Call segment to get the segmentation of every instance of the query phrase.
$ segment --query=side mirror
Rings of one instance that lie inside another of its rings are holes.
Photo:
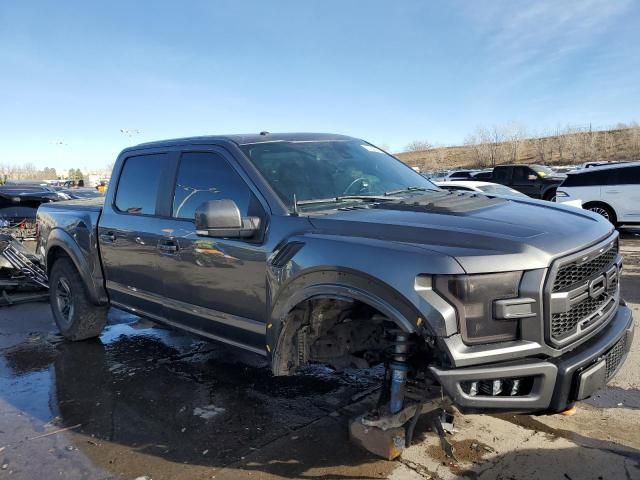
[[[533,181],[534,181],[538,179],[538,176],[534,174],[529,174],[528,176],[528,180]]]
[[[202,203],[195,211],[195,226],[197,235],[213,237],[240,238],[248,238],[253,236],[260,228],[260,219],[257,217],[248,217],[242,218],[238,207],[233,200],[225,199],[223,200],[212,200]]]

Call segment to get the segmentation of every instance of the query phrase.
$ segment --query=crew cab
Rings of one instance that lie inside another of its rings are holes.
[[[574,200],[581,200],[585,209],[598,213],[615,225],[620,224],[640,224],[640,162],[627,162],[623,163],[612,163],[601,166],[595,166],[570,173],[558,189],[556,201],[563,202]]]
[[[490,181],[510,187],[521,192],[530,197],[539,199],[550,200],[554,199],[557,187],[561,184],[565,177],[556,173],[550,168],[545,165],[499,165],[494,168]]]
[[[615,228],[595,213],[526,198],[496,198],[479,193],[443,191],[406,165],[365,141],[339,134],[262,134],[196,137],[148,143],[125,149],[117,158],[105,198],[45,204],[38,211],[40,233],[38,249],[49,276],[51,306],[58,328],[67,339],[77,341],[99,336],[105,324],[109,305],[267,357],[275,375],[290,375],[308,363],[328,364],[337,369],[386,362],[392,373],[392,393],[400,396],[404,390],[393,386],[415,377],[426,376],[464,410],[536,412],[559,412],[605,385],[621,366],[631,345],[634,325],[631,312],[620,297],[619,275],[622,264]]]

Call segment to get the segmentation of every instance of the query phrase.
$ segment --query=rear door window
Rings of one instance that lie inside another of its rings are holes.
[[[523,183],[527,181],[528,179],[528,175],[534,173],[527,167],[514,167],[513,172],[513,182],[516,183]]]
[[[496,168],[493,173],[493,177],[496,181],[501,182],[505,182],[508,180],[509,176],[509,169],[507,168]]]
[[[162,173],[168,166],[166,153],[127,157],[121,171],[115,198],[115,208],[121,212],[138,215],[156,215],[156,206]]]
[[[629,167],[617,168],[613,170],[617,173],[614,178],[615,184],[627,184],[640,184],[640,166],[633,166]]]
[[[592,170],[568,175],[563,184],[563,186],[573,187],[594,186],[610,185],[615,184],[615,172],[612,170]]]

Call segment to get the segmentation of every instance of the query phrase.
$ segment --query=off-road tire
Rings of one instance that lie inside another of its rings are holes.
[[[108,307],[96,305],[90,301],[85,284],[71,259],[64,257],[56,260],[51,269],[49,280],[50,304],[55,321],[62,335],[68,340],[77,341],[94,338],[100,335],[106,323]],[[66,304],[64,298],[69,298]]]

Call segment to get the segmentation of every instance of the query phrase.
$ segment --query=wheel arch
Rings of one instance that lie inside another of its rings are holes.
[[[545,188],[542,193],[542,199],[547,200],[551,200],[556,193],[559,186],[554,184],[555,185],[550,185]]]
[[[605,201],[598,199],[599,200],[588,201],[583,204],[583,209],[588,210],[592,207],[597,206],[601,206],[609,210],[613,214],[614,218],[609,220],[612,224],[616,225],[619,217],[618,213],[614,207],[610,204]]]
[[[396,324],[398,328],[408,333],[418,333],[424,328],[425,324],[420,317],[419,312],[393,288],[363,273],[343,268],[317,268],[296,276],[280,288],[273,304],[267,326],[266,348],[274,370],[277,364],[283,330],[289,314],[299,306],[310,300],[329,299],[360,302],[375,310]]]
[[[70,234],[60,229],[53,229],[50,234],[47,241],[47,248],[45,258],[47,273],[49,274],[53,265],[58,258],[63,257],[69,257],[78,271],[86,287],[91,301],[97,304],[105,304],[108,300],[104,287],[97,282],[91,272],[90,266],[78,244],[74,240]]]

